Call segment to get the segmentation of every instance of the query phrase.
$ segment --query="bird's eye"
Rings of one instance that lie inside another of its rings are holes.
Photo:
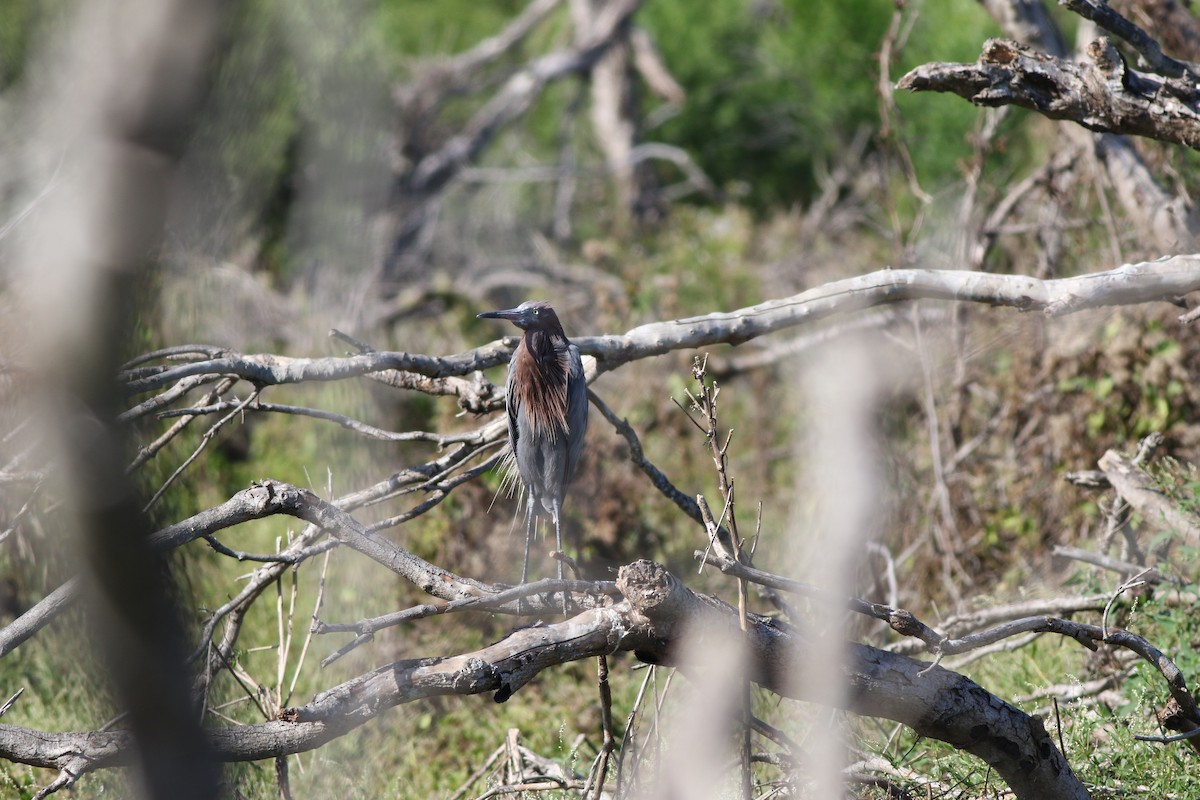
[[[540,315],[540,309],[535,308],[533,311],[533,315],[536,317]]]

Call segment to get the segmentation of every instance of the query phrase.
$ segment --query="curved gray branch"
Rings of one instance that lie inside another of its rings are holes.
[[[1187,255],[1125,265],[1109,271],[1047,281],[1023,275],[1006,275],[965,271],[912,269],[884,270],[829,283],[790,297],[734,311],[643,325],[621,336],[572,337],[583,352],[595,355],[603,371],[626,362],[679,349],[693,349],[720,343],[737,344],[777,331],[874,306],[925,298],[1004,306],[1056,316],[1102,307],[1160,301],[1177,302],[1180,296],[1200,289],[1200,256]]]
[[[732,311],[647,324],[618,335],[572,337],[583,353],[596,357],[601,372],[613,369],[625,363],[673,351],[722,344],[740,344],[763,335],[876,306],[917,299],[934,299],[978,303],[1060,315],[1107,306],[1129,305],[1157,301],[1177,302],[1184,295],[1200,289],[1200,255],[1181,255],[1150,262],[1127,264],[1105,272],[1048,280],[1025,276],[950,270],[886,269],[843,280],[831,282],[799,294]],[[128,379],[123,386],[128,394],[152,391],[190,376],[216,373],[235,376],[259,385],[333,381],[391,370],[400,370],[437,378],[468,373],[505,363],[517,343],[513,337],[462,354],[442,357],[396,352],[373,352],[344,357],[292,358],[268,354],[227,354],[219,358],[199,361]]]

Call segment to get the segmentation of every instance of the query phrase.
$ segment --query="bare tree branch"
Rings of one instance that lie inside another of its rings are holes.
[[[391,370],[409,371],[435,378],[463,374],[505,363],[515,345],[515,338],[511,343],[506,339],[458,356],[437,357],[395,352],[375,352],[343,357],[297,359],[267,354],[247,355],[229,353],[221,357],[170,368],[158,374],[133,378],[124,383],[124,388],[130,394],[147,392],[189,376],[211,374],[232,375],[259,385],[270,385],[338,380]]]
[[[648,477],[655,488],[697,523],[703,525],[703,519],[699,506],[695,499],[678,489],[662,471],[646,458],[639,438],[628,421],[617,416],[605,402],[590,387],[588,391],[589,400],[615,429],[625,439],[630,451],[630,461]]]
[[[825,284],[796,295],[737,310],[644,325],[620,335],[572,337],[583,352],[596,357],[600,371],[611,370],[624,363],[681,349],[694,349],[721,343],[738,344],[770,333],[875,306],[922,298],[971,302],[1062,315],[1095,308],[1161,301],[1179,304],[1181,296],[1200,289],[1200,256],[1185,255],[1126,265],[1104,272],[1047,280],[1026,276],[948,270],[890,269]],[[238,377],[260,386],[338,380],[391,370],[401,370],[437,378],[468,373],[505,363],[517,341],[512,337],[459,355],[440,357],[400,352],[373,352],[344,357],[292,358],[268,354],[245,355],[230,353],[219,358],[191,363],[125,382],[129,394],[152,391],[186,377],[213,373]]]
[[[1142,578],[1149,583],[1160,583],[1174,580],[1153,569],[1147,572],[1144,565],[1096,553],[1079,548],[1059,545],[1054,547],[1052,551],[1053,555],[1075,560],[1127,575],[1132,575],[1136,573],[1143,573]]]
[[[613,44],[615,32],[641,4],[641,0],[616,0],[606,4],[596,17],[595,24],[575,47],[545,55],[511,77],[505,84],[466,125],[462,133],[452,138],[437,152],[424,157],[415,167],[409,180],[410,189],[422,195],[435,191],[456,175],[458,171],[477,155],[480,151],[503,126],[523,113],[548,83],[565,75],[588,69]]]
[[[903,77],[896,86],[902,89],[954,93],[980,106],[1014,105],[1034,110],[1050,118],[1073,121],[1093,131],[1138,135],[1200,150],[1200,90],[1183,82],[1131,70],[1108,40],[1102,37],[1087,48],[1088,63],[1078,64],[1040,52],[1010,40],[988,39],[977,64],[933,63],[920,66]]]
[[[783,329],[875,306],[922,298],[950,300],[1016,308],[1023,311],[1039,310],[1052,317],[1107,306],[1159,301],[1178,303],[1181,296],[1200,289],[1200,256],[1177,256],[1156,261],[1128,264],[1106,272],[1049,280],[1023,276],[947,270],[884,270],[825,284],[800,294],[733,311],[643,325],[621,336],[572,337],[581,350],[596,356],[601,372],[629,361],[675,350],[705,347],[717,343],[737,344]]]
[[[1128,19],[1136,18],[1142,21],[1150,34],[1163,44],[1163,49],[1180,58],[1195,62],[1200,59],[1200,23],[1190,10],[1191,0],[1117,0],[1112,4]]]
[[[488,425],[475,430],[461,433],[445,434],[427,431],[388,431],[350,417],[321,409],[283,404],[267,403],[256,400],[247,404],[231,400],[224,400],[203,405],[161,412],[158,416],[163,419],[182,416],[190,417],[234,410],[257,411],[308,417],[330,422],[374,440],[393,442],[409,442],[418,441],[436,444],[440,447],[467,442],[485,445],[499,440],[494,436],[500,426]]]
[[[1113,133],[1094,133],[1072,126],[1063,129],[1069,140],[1090,153],[1112,183],[1115,196],[1127,216],[1136,223],[1144,241],[1155,242],[1159,252],[1193,250],[1198,233],[1189,198],[1169,191],[1151,171],[1142,156],[1127,138]],[[1060,59],[1069,58],[1070,51],[1060,29],[1041,0],[983,0],[983,4],[1009,38]],[[1195,24],[1186,10],[1162,10],[1160,16],[1176,20],[1171,31],[1183,31],[1180,14]]]
[[[1108,450],[1098,462],[1109,482],[1116,490],[1120,496],[1149,521],[1177,531],[1188,546],[1200,545],[1200,519],[1171,502],[1155,486],[1151,477],[1137,465],[1114,450]]]
[[[464,76],[474,72],[486,64],[497,59],[511,50],[531,33],[533,29],[559,5],[560,0],[532,0],[529,5],[500,32],[480,42],[469,50],[456,56],[437,66],[438,71],[445,71],[458,76]]]
[[[65,582],[9,624],[0,630],[0,658],[4,657],[55,618],[77,598],[80,587],[80,579],[76,577]]]

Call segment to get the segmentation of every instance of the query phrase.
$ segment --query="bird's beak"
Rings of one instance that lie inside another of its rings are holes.
[[[491,318],[502,319],[512,321],[519,320],[522,316],[522,310],[515,308],[511,309],[499,310],[484,312],[477,315],[477,318]]]

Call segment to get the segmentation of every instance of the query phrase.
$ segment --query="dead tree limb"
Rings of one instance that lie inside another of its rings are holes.
[[[516,601],[517,594],[506,594],[507,587],[491,585],[453,574],[429,563],[367,529],[346,511],[306,490],[268,479],[238,493],[224,503],[153,534],[149,539],[150,548],[161,553],[249,521],[276,515],[292,516],[309,522],[441,600],[448,602],[468,600],[500,613],[551,611],[559,606],[549,606],[537,596],[524,599],[519,607]],[[79,579],[71,579],[0,631],[0,657],[6,655],[51,621],[72,604],[79,594]],[[272,578],[295,560],[281,559],[263,570]],[[586,593],[577,593],[577,601],[588,607],[595,603]],[[547,597],[563,588],[557,581],[542,592]],[[252,586],[268,585],[271,581],[254,581]],[[310,537],[304,535],[301,541],[307,546]]]
[[[1075,63],[1046,54],[1010,40],[990,39],[984,45],[980,59],[973,65],[956,63],[929,63],[912,70],[900,80],[896,87],[913,91],[936,91],[956,94],[979,106],[994,107],[1013,105],[1033,110],[1052,119],[1073,121],[1093,131],[1135,135],[1200,149],[1200,91],[1183,81],[1131,70],[1107,38],[1100,38],[1087,47],[1087,63]]]
[[[1047,280],[1026,276],[948,270],[888,269],[830,283],[787,297],[732,311],[647,324],[618,335],[574,337],[582,352],[596,357],[599,371],[612,370],[624,363],[677,350],[700,348],[722,343],[735,345],[781,330],[876,306],[917,299],[937,299],[1008,307],[1055,316],[1103,307],[1162,301],[1179,304],[1182,296],[1200,289],[1200,256],[1184,255],[1126,265],[1104,272]],[[128,378],[123,385],[128,395],[154,391],[190,376],[216,373],[238,377],[260,386],[338,380],[396,369],[435,378],[460,375],[506,363],[518,340],[508,338],[460,355],[440,357],[400,352],[373,352],[344,357],[292,358],[268,354],[228,354],[169,368],[160,372]]]
[[[1150,475],[1132,461],[1114,450],[1109,450],[1101,457],[1099,464],[1109,482],[1120,496],[1152,523],[1178,531],[1187,546],[1193,547],[1200,543],[1200,519],[1171,502],[1155,485]]]
[[[1142,156],[1126,137],[1113,133],[1093,133],[1075,126],[1067,126],[1062,130],[1069,140],[1090,153],[1107,175],[1115,190],[1114,194],[1128,218],[1135,222],[1143,241],[1152,242],[1159,252],[1192,250],[1199,232],[1191,213],[1192,204],[1187,196],[1174,194],[1152,173]],[[1041,0],[984,0],[983,4],[1009,38],[1058,59],[1067,59],[1071,53],[1061,31]],[[1186,10],[1160,8],[1153,16],[1159,19],[1172,19],[1171,33],[1187,30],[1183,17],[1191,20],[1190,28],[1195,30],[1195,21]]]
[[[615,0],[602,8],[584,37],[574,47],[550,53],[536,60],[510,78],[503,86],[468,123],[460,134],[450,139],[441,149],[424,157],[416,165],[408,181],[410,190],[423,194],[431,192],[443,186],[484,147],[503,126],[524,113],[549,82],[590,68],[616,41],[618,30],[640,5],[642,0]]]
[[[496,644],[457,656],[397,661],[322,692],[304,706],[283,710],[278,720],[208,731],[210,747],[224,761],[258,760],[311,750],[371,720],[388,709],[422,698],[492,693],[498,703],[507,700],[541,671],[574,660],[632,650],[645,660],[657,663],[678,662],[683,636],[740,631],[738,610],[715,599],[693,593],[662,567],[646,560],[623,567],[617,582],[626,599],[608,607],[591,609],[563,622],[516,630]],[[1083,800],[1089,796],[1039,722],[957,673],[900,655],[857,644],[806,642],[763,617],[753,616],[744,635],[751,657],[753,680],[779,695],[826,704],[830,698],[805,697],[802,682],[792,680],[798,648],[827,645],[845,647],[844,669],[851,688],[847,709],[864,715],[888,718],[910,726],[918,734],[945,741],[982,758],[1007,782],[1019,799],[1052,797]],[[125,763],[132,743],[125,732],[44,733],[10,725],[0,725],[0,756],[16,762],[82,772]],[[684,672],[698,665],[678,663]]]
[[[462,172],[506,126],[523,115],[551,83],[569,76],[586,73],[621,39],[626,23],[641,5],[641,0],[611,0],[598,11],[591,26],[581,38],[570,46],[539,56],[511,75],[471,117],[459,131],[435,148],[419,154],[396,179],[397,190],[405,198],[403,212],[396,216],[395,228],[382,261],[382,274],[391,280],[403,273],[406,262],[412,258],[411,250],[419,241],[426,226],[431,222],[441,191]],[[542,9],[530,7],[530,20]]]
[[[1124,17],[1106,3],[1093,0],[1063,0],[1063,4],[1072,11],[1089,20],[1110,33],[1129,43],[1138,53],[1143,63],[1156,73],[1171,78],[1188,78],[1193,84],[1200,78],[1196,65],[1181,61],[1166,55],[1157,41],[1145,31]]]
[[[1144,23],[1149,34],[1160,42],[1164,49],[1178,58],[1194,62],[1200,60],[1200,24],[1189,8],[1191,0],[1116,0],[1110,5],[1127,18],[1135,17]]]

